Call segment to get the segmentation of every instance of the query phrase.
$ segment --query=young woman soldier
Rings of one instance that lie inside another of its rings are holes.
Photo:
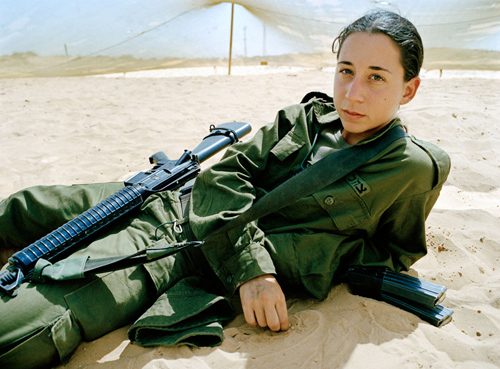
[[[227,296],[239,292],[246,322],[276,331],[289,329],[289,324],[284,289],[302,290],[321,300],[348,267],[354,265],[383,265],[398,271],[407,269],[426,253],[425,220],[437,199],[450,167],[448,155],[438,148],[410,136],[396,141],[352,174],[276,212],[228,233],[223,241],[210,244],[151,263],[81,280],[38,284],[24,283],[15,299],[3,295],[0,305],[0,361],[2,368],[11,367],[50,366],[68,357],[82,340],[92,340],[132,321],[154,304],[157,312],[161,310],[159,297],[165,294],[180,280],[196,274]],[[323,94],[309,95],[303,103],[280,109],[275,121],[259,130],[251,140],[231,146],[221,161],[199,174],[192,190],[188,222],[183,224],[184,233],[178,234],[165,227],[159,241],[154,237],[159,224],[183,218],[178,192],[165,192],[150,196],[134,219],[123,220],[77,253],[99,257],[130,254],[146,247],[192,239],[201,240],[239,214],[277,186],[330,153],[354,145],[360,146],[377,139],[402,122],[397,118],[398,108],[412,100],[420,84],[419,73],[423,57],[422,41],[415,27],[406,19],[392,12],[375,11],[346,26],[334,43],[338,61],[335,73],[333,99]],[[123,184],[102,184],[29,188],[13,195],[0,204],[0,248],[24,247],[119,190]],[[62,209],[61,198],[66,199]]]

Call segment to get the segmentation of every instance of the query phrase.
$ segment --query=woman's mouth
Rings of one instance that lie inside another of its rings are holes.
[[[351,120],[355,120],[363,118],[365,115],[354,111],[346,110],[348,109],[343,109],[343,111],[346,117]]]

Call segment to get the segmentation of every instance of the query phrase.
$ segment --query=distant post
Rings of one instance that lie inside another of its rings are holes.
[[[233,28],[234,10],[234,3],[232,3],[231,10],[231,19],[230,38],[229,55],[228,74],[229,75],[231,74],[231,70],[232,52],[233,34]]]

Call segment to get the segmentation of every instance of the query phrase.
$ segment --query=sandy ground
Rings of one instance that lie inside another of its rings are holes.
[[[429,254],[412,268],[411,274],[449,287],[447,297],[443,304],[455,311],[452,322],[438,329],[408,313],[384,303],[350,294],[346,286],[335,287],[324,301],[292,299],[288,301],[292,328],[284,334],[247,326],[241,314],[226,327],[224,344],[216,348],[193,349],[188,347],[147,349],[128,343],[125,327],[92,342],[82,344],[64,368],[327,368],[500,368],[500,164],[500,103],[500,72],[444,71],[423,72],[422,84],[416,99],[401,110],[401,115],[417,137],[437,144],[448,152],[452,160],[452,172],[427,223]],[[298,102],[310,90],[332,93],[332,69],[311,69],[258,67],[234,69],[232,77],[221,73],[178,70],[174,73],[130,73],[103,77],[24,78],[0,80],[1,129],[0,170],[2,177],[0,199],[19,189],[36,184],[64,184],[122,180],[135,172],[150,168],[147,157],[158,151],[164,151],[174,159],[185,150],[194,148],[206,134],[209,125],[232,121],[243,121],[251,124],[254,130],[273,120],[278,108]]]

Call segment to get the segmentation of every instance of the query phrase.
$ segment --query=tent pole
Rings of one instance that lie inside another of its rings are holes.
[[[231,70],[232,52],[233,34],[233,28],[234,10],[234,3],[232,3],[231,12],[231,21],[230,38],[229,55],[228,74],[229,75],[231,74]]]

